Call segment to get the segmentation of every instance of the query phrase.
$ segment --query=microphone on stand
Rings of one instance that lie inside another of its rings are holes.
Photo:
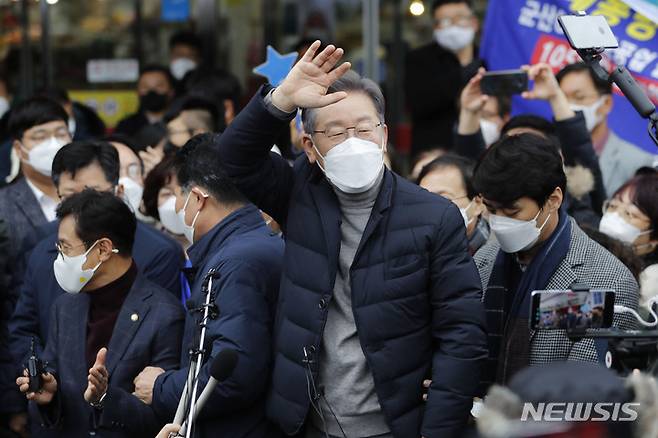
[[[230,377],[236,367],[238,360],[238,355],[236,351],[232,349],[226,349],[219,352],[211,364],[210,369],[210,378],[197,401],[192,421],[196,421],[200,411],[202,410],[218,383],[223,381]],[[179,436],[185,436],[188,426],[185,420],[179,432]]]

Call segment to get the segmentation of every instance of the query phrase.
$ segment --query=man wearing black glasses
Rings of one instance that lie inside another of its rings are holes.
[[[348,62],[335,68],[344,51],[331,45],[318,54],[319,41],[313,44],[278,88],[264,87],[217,141],[218,161],[246,196],[281,225],[287,241],[274,336],[274,365],[267,413],[288,435],[358,437],[457,437],[468,416],[482,361],[487,357],[480,280],[468,252],[464,223],[458,208],[449,201],[424,190],[386,169],[383,160],[387,145],[384,99],[377,84],[350,71]],[[303,155],[290,167],[283,159],[268,152],[278,133],[287,126],[299,107],[303,109]],[[430,375],[434,377],[426,407],[422,405],[421,382]]]

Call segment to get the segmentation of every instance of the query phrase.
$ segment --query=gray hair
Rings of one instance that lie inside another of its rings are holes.
[[[382,92],[380,88],[375,82],[370,79],[362,77],[357,73],[352,70],[350,70],[328,88],[327,94],[343,91],[348,92],[359,92],[368,96],[372,101],[374,105],[380,121],[384,122],[385,106],[385,100]],[[315,129],[317,109],[313,108],[309,108],[302,111],[302,120],[305,133],[312,133]]]

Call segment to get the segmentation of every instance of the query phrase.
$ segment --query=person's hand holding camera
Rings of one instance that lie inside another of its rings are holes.
[[[558,122],[575,116],[575,112],[570,108],[569,103],[556,78],[550,66],[544,63],[540,63],[530,66],[524,66],[521,68],[528,73],[528,79],[535,82],[532,90],[525,91],[522,95],[523,99],[534,100],[543,100],[548,101],[552,109],[555,118]]]
[[[458,134],[463,135],[471,135],[476,133],[480,128],[481,113],[489,97],[482,93],[480,86],[482,78],[486,72],[485,68],[480,68],[477,74],[473,76],[464,88],[460,96],[460,111],[458,129]]]
[[[53,375],[49,373],[44,373],[42,376],[42,381],[43,383],[40,390],[36,392],[29,392],[29,379],[27,370],[24,370],[24,377],[19,377],[16,381],[16,383],[22,393],[26,394],[27,400],[34,401],[40,405],[47,405],[52,401],[57,391],[58,386],[57,381]]]

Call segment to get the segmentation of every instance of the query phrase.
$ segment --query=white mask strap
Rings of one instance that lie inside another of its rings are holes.
[[[320,163],[320,159],[321,157],[323,161],[324,159],[324,157],[317,148],[314,142],[311,139],[313,146],[313,148],[318,155],[317,159],[316,157],[316,162],[318,166],[324,172],[322,173],[326,173],[325,169],[324,168]]]

